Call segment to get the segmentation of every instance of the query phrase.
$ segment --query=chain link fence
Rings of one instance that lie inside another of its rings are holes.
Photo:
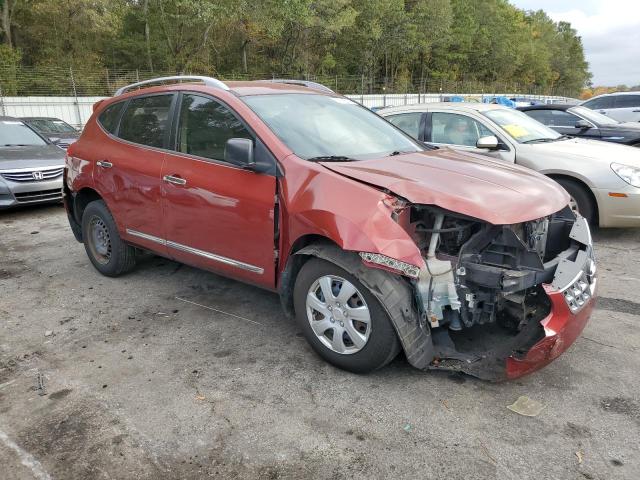
[[[520,94],[570,97],[572,93],[562,89],[548,88],[511,82],[495,82],[489,83],[470,80],[455,81],[424,78],[384,78],[361,75],[293,75],[271,73],[253,74],[216,74],[212,72],[183,72],[190,74],[210,75],[226,81],[278,78],[297,78],[319,82],[342,94],[357,94],[362,95],[375,94],[434,93],[460,94],[477,93],[490,95],[499,92],[509,92],[515,95]],[[156,71],[70,68],[53,66],[41,67],[6,65],[0,65],[0,95],[5,96],[110,96],[120,87],[139,81],[158,77],[176,75],[176,72]]]
[[[93,104],[105,97],[110,96],[119,88],[140,81],[165,76],[175,75],[175,72],[115,70],[98,71],[55,67],[0,67],[0,115],[18,117],[40,116],[60,118],[77,127],[81,128],[91,116]],[[457,82],[438,80],[425,81],[421,79],[390,82],[383,79],[367,78],[363,76],[337,76],[303,75],[295,78],[319,82],[369,108],[443,101],[455,96],[461,97],[467,101],[480,101],[494,96],[519,97],[546,102],[576,103],[575,99],[565,96],[563,91],[545,90],[532,86],[526,87],[518,84],[498,83],[490,84],[466,81]],[[292,78],[292,76],[268,74],[258,75],[231,74],[216,76],[224,81],[281,78]]]

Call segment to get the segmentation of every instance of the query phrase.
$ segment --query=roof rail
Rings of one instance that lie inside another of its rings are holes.
[[[316,82],[303,80],[293,79],[269,79],[265,80],[258,80],[262,82],[281,83],[286,84],[299,85],[323,91],[330,93],[336,93],[328,87],[322,84]]]
[[[178,82],[183,81],[199,81],[203,83],[207,86],[218,88],[225,90],[229,90],[229,87],[223,82],[215,78],[204,76],[192,76],[180,75],[178,76],[161,77],[138,82],[120,88],[115,92],[114,96],[119,96],[134,88],[146,85],[174,81]]]

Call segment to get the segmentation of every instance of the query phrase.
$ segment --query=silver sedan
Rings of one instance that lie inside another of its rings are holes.
[[[567,137],[556,132],[518,111],[497,105],[465,103],[431,103],[388,108],[376,112],[415,138],[432,144],[449,147],[487,156],[509,163],[515,163],[533,169],[554,179],[564,187],[571,196],[572,206],[593,224],[603,227],[640,227],[640,150],[632,147],[591,140]]]
[[[38,134],[20,120],[9,117],[0,117],[0,209],[21,205],[49,202],[62,201],[62,183],[64,167],[65,152]]]

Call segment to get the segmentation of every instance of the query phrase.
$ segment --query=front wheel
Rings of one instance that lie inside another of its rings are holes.
[[[400,346],[396,333],[387,314],[378,301],[355,277],[345,270],[325,260],[313,258],[303,265],[297,277],[294,289],[294,303],[296,319],[306,338],[312,347],[323,359],[340,368],[357,373],[365,373],[381,368],[392,360],[399,352]]]
[[[582,216],[592,225],[596,223],[595,212],[595,205],[589,192],[587,192],[585,188],[575,181],[567,179],[555,179],[570,195],[570,206],[573,211],[580,214]]]
[[[105,276],[115,277],[131,270],[135,265],[135,249],[121,240],[114,219],[106,205],[102,200],[97,200],[88,204],[84,211],[82,218],[82,232],[85,249],[90,260],[96,269]]]

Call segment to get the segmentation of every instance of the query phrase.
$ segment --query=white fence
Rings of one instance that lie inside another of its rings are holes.
[[[91,116],[93,104],[106,97],[65,97],[32,96],[28,97],[0,97],[0,115],[16,117],[27,117],[31,116],[54,117],[59,118],[77,127],[82,127]],[[482,97],[504,96],[508,98],[515,97],[541,101],[547,103],[577,103],[576,99],[564,97],[516,94],[444,94],[388,94],[358,95],[345,95],[349,98],[369,108],[373,107],[396,106],[409,104],[438,102],[453,96],[462,97],[466,100],[482,101]]]

